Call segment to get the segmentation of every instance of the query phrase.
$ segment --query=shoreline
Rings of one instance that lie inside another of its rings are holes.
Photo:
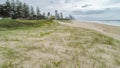
[[[88,20],[75,20],[78,21],[88,23],[93,23],[97,24],[95,23],[99,24],[111,26],[120,27],[120,21],[119,24],[117,22],[116,24],[114,23],[119,21],[117,20],[113,20],[115,21],[111,20],[113,21],[109,20],[92,20],[94,21],[90,20],[92,21]]]
[[[92,22],[88,22],[82,21],[72,20],[72,21],[67,23],[63,22],[58,22],[61,24],[74,27],[78,27],[88,29],[97,31],[105,35],[110,36],[116,39],[120,40],[120,34],[119,30],[120,32],[120,27],[119,26],[115,26],[104,24]]]

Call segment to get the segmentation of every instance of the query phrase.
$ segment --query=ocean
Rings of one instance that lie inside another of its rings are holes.
[[[94,21],[92,22],[98,23],[110,25],[115,26],[120,26],[120,20],[102,20],[98,21]]]

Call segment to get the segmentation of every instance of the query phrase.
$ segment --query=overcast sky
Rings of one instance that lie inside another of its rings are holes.
[[[30,5],[35,7],[38,6],[40,7],[41,11],[45,11],[46,12],[50,11],[54,12],[55,9],[59,10],[59,11],[64,13],[64,15],[66,15],[71,14],[75,16],[75,18],[79,19],[88,20],[112,20],[119,19],[120,21],[120,0],[19,0],[27,3]],[[5,1],[6,0],[0,0],[1,3]]]

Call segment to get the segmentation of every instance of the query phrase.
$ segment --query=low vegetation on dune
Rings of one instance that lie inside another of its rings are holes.
[[[47,24],[47,25],[51,23],[53,21],[51,20],[14,20],[6,19],[2,19],[4,20],[0,20],[0,30],[4,29],[8,30],[12,30],[13,28],[13,30],[17,29],[21,29],[30,28],[39,27],[43,26]]]
[[[82,28],[77,27],[73,27],[62,25],[56,22],[49,20],[50,21],[46,20],[0,20],[0,68],[119,68],[120,66],[120,41],[117,40],[102,34],[96,31]]]

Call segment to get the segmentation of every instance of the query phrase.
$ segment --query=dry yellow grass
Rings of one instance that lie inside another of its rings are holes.
[[[113,26],[104,24],[100,24],[92,22],[86,22],[80,21],[76,21],[72,20],[74,21],[66,21],[60,22],[59,20],[59,23],[65,25],[75,27],[79,27],[93,30],[100,32],[103,34],[110,36],[116,39],[120,40],[120,26]],[[65,24],[65,22],[66,22],[66,23]]]
[[[21,30],[21,29],[16,30],[0,31],[0,68],[119,68],[120,66],[120,41],[119,41],[108,36],[104,35],[99,32],[92,30],[82,28],[78,27],[74,27],[63,25],[56,23],[57,24],[48,25],[44,25],[44,27],[40,27],[28,29]]]

